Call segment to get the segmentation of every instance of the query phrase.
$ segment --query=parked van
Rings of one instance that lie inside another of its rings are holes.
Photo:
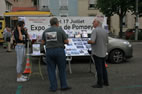
[[[3,33],[5,26],[5,20],[4,19],[0,19],[0,43],[4,42]]]

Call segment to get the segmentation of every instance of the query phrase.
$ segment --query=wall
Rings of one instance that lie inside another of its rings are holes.
[[[33,3],[32,0],[21,0],[15,1],[17,0],[13,1],[15,0],[7,0],[13,4],[13,7],[33,7]]]
[[[77,11],[78,6],[77,8],[78,2],[77,0],[68,0],[68,15],[71,16],[77,16],[78,14],[78,9]],[[59,0],[49,0],[49,8],[53,15],[59,16],[60,11],[59,8],[60,8],[59,4]]]
[[[83,16],[96,15],[102,15],[101,11],[100,13],[99,10],[96,9],[88,10],[88,0],[78,0],[78,16]]]
[[[6,10],[6,7],[5,0],[1,0],[0,3],[0,16],[3,16],[3,12],[4,14]]]

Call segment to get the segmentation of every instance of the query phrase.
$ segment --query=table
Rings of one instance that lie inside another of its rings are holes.
[[[69,71],[71,75],[72,73],[71,64],[72,56],[67,56],[66,61],[68,61],[69,67]]]
[[[26,55],[30,57],[31,71],[31,74],[30,72],[29,77],[33,74],[39,74],[41,77],[43,81],[44,79],[41,69],[41,64],[40,60],[41,62],[41,57],[45,55],[46,54],[41,53],[39,54],[28,54]],[[32,67],[32,60],[31,59],[34,57],[38,58],[38,68],[39,72],[33,72],[32,69],[33,65]]]
[[[93,55],[73,55],[71,56],[67,55],[66,56],[66,61],[68,62],[69,66],[69,70],[70,74],[72,74],[72,70],[71,65],[72,56],[86,56],[91,56],[91,58],[94,64],[94,60],[92,56]],[[90,71],[91,69],[91,61],[90,63]]]

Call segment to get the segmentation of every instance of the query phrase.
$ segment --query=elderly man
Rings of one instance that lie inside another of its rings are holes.
[[[50,91],[51,91],[55,92],[57,89],[57,82],[55,70],[56,70],[56,65],[58,66],[60,82],[61,86],[61,90],[68,90],[72,88],[68,87],[66,79],[66,60],[64,48],[64,44],[68,44],[69,40],[68,42],[67,36],[63,30],[59,27],[59,23],[57,18],[51,18],[50,22],[51,26],[51,27],[44,31],[43,35],[42,36],[42,43],[45,44],[46,44],[46,55],[47,65],[48,73],[50,84]]]
[[[93,21],[93,25],[95,29],[92,32],[91,36],[91,40],[88,41],[88,44],[91,44],[93,59],[94,57],[96,67],[97,75],[97,84],[92,86],[94,88],[101,88],[104,86],[102,85],[109,86],[108,79],[107,71],[105,65],[105,59],[107,51],[108,37],[108,33],[107,35],[106,29],[105,31],[102,27],[102,21],[98,18],[97,18]]]

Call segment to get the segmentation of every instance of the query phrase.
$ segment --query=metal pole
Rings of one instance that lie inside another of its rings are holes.
[[[138,19],[138,0],[136,0],[136,17],[135,30],[135,40],[138,40],[138,25],[139,27]]]

